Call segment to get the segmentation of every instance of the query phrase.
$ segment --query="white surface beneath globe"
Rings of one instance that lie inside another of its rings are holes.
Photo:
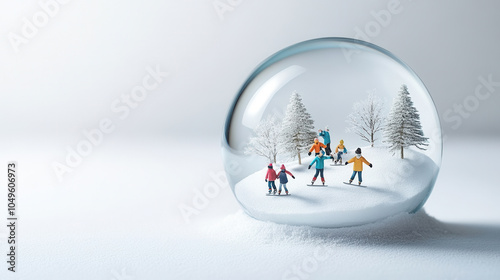
[[[384,147],[362,148],[364,157],[373,164],[373,168],[363,165],[363,183],[367,188],[357,186],[358,177],[354,178],[353,185],[346,185],[353,171],[353,164],[346,165],[330,166],[332,159],[325,160],[325,167],[324,174],[327,187],[321,186],[321,179],[317,179],[313,187],[308,186],[315,172],[315,165],[310,169],[306,169],[314,157],[308,157],[302,160],[302,166],[295,162],[285,163],[286,168],[296,176],[295,180],[288,176],[289,181],[287,185],[290,196],[266,196],[268,189],[267,184],[264,180],[267,171],[267,167],[247,177],[235,185],[235,195],[249,215],[261,220],[294,225],[306,225],[320,227],[339,227],[365,224],[389,217],[399,213],[412,211],[425,201],[431,191],[438,172],[438,167],[429,157],[420,152],[409,149],[405,150],[405,159],[401,159],[398,155],[393,155]],[[350,152],[343,157],[344,162],[352,157],[354,153]],[[279,189],[279,178],[275,183]],[[276,170],[280,167],[281,163],[275,166]]]

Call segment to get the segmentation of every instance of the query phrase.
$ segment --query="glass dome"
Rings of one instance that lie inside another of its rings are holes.
[[[415,212],[421,208],[431,193],[441,165],[442,143],[439,117],[429,92],[415,73],[403,62],[386,50],[370,43],[348,38],[320,38],[299,43],[279,51],[261,63],[243,84],[228,113],[222,143],[223,156],[227,177],[235,197],[246,213],[257,219],[293,225],[306,225],[320,227],[337,227],[358,225],[372,222],[404,212]],[[287,180],[286,187],[275,193],[274,189]],[[315,137],[320,143],[318,149],[313,147]],[[288,172],[281,175],[282,164]]]

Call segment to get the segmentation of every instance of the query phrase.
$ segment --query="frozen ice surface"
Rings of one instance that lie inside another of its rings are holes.
[[[327,187],[310,187],[305,185],[310,184],[316,168],[307,169],[308,164],[312,161],[313,157],[304,158],[301,166],[296,163],[285,163],[287,169],[295,175],[295,180],[290,177],[287,187],[291,195],[286,197],[279,197],[265,196],[268,189],[267,184],[264,180],[267,167],[255,173],[244,179],[235,186],[235,193],[241,203],[248,211],[251,216],[261,220],[294,225],[304,225],[320,227],[338,227],[359,225],[376,221],[403,212],[410,212],[416,209],[428,196],[432,189],[431,182],[435,177],[439,169],[430,158],[423,154],[409,149],[405,150],[405,159],[401,159],[398,155],[393,155],[384,147],[377,147],[371,148],[365,147],[362,154],[369,162],[373,164],[373,168],[364,165],[363,172],[363,184],[367,188],[357,187],[358,177],[353,180],[353,187],[342,183],[348,181],[353,171],[353,165],[330,166],[331,159],[325,160],[325,176]],[[352,157],[353,153],[343,156],[344,162]],[[319,177],[314,184],[321,185],[321,181]],[[280,187],[277,179],[276,186]]]

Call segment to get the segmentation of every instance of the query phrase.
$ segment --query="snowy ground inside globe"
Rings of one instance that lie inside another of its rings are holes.
[[[331,159],[325,160],[324,174],[327,186],[323,186],[319,177],[316,181],[314,186],[308,186],[315,173],[315,165],[311,169],[307,168],[314,157],[306,157],[300,166],[297,161],[284,164],[297,179],[288,176],[288,184],[289,196],[266,196],[268,188],[264,180],[267,168],[254,173],[236,184],[235,193],[240,202],[245,206],[252,216],[261,220],[298,225],[306,225],[322,227],[334,227],[358,225],[376,221],[403,212],[410,212],[416,208],[429,192],[429,184],[437,171],[437,167],[431,159],[418,151],[406,150],[405,159],[401,159],[398,155],[394,155],[383,147],[362,147],[364,157],[373,165],[373,169],[365,165],[363,169],[363,187],[358,186],[358,177],[356,177],[350,186],[343,183],[349,181],[353,171],[353,164],[348,165],[340,164],[334,165]],[[354,156],[352,152],[344,156],[344,162]],[[278,164],[274,167],[278,170],[282,164]],[[279,189],[279,178],[275,183]]]

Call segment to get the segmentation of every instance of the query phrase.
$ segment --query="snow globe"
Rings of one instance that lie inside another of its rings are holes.
[[[222,146],[224,163],[229,183],[237,200],[246,213],[256,219],[284,224],[320,227],[339,227],[360,225],[377,221],[401,213],[413,213],[421,208],[431,193],[440,169],[442,150],[441,130],[438,114],[429,92],[416,74],[403,62],[388,51],[370,43],[348,38],[320,38],[299,43],[279,51],[261,63],[243,84],[229,111],[225,126]]]

